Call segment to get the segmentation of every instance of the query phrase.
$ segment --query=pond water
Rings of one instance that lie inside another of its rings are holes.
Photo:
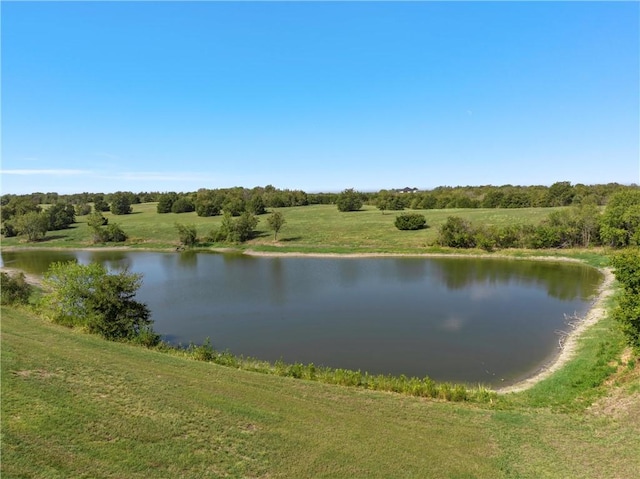
[[[578,264],[493,259],[392,257],[374,258],[257,257],[225,254],[100,251],[2,251],[2,264],[38,274],[45,272],[51,262],[77,259],[82,263],[98,261],[113,269],[126,267],[145,276],[137,298],[150,306],[155,329],[173,344],[201,343],[208,336],[216,349],[273,361],[279,359],[386,374],[429,377],[437,380],[485,384],[496,386],[509,384],[535,372],[558,353],[558,330],[568,330],[565,315],[585,315],[602,278],[598,270]]]

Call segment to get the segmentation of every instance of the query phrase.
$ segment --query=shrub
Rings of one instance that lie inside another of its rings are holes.
[[[110,210],[110,208],[109,204],[105,201],[103,197],[96,197],[94,200],[94,210],[98,212],[105,212]]]
[[[360,210],[363,204],[363,201],[360,194],[352,189],[346,189],[339,194],[336,200],[336,204],[339,211],[343,212],[354,211]]]
[[[197,231],[195,225],[185,225],[177,223],[176,222],[175,226],[178,232],[179,236],[180,243],[185,246],[191,247],[197,244]]]
[[[459,217],[449,216],[444,224],[440,228],[439,235],[437,241],[439,245],[457,248],[471,248],[476,247],[475,232],[470,223]]]
[[[395,222],[395,226],[400,230],[418,230],[424,228],[426,225],[426,219],[424,215],[413,213],[409,213],[405,214],[402,214],[396,217]]]
[[[169,192],[171,193],[166,193],[161,196],[158,202],[157,207],[157,213],[161,214],[168,213],[172,212],[172,207],[177,198],[177,194],[173,192]]]
[[[208,239],[218,242],[243,242],[249,239],[253,236],[255,227],[257,226],[258,220],[255,216],[248,212],[243,213],[240,217],[234,220],[229,212],[225,212],[220,227],[216,230],[212,230]]]
[[[65,229],[75,222],[75,209],[72,204],[57,203],[49,208],[46,212],[49,218],[49,231]]]
[[[75,206],[75,212],[76,216],[83,216],[87,215],[91,213],[91,206],[87,203],[83,203]]]
[[[26,282],[24,273],[20,272],[15,278],[4,272],[0,272],[0,288],[1,304],[7,305],[22,304],[27,304],[31,293],[31,286]]]
[[[89,227],[94,229],[108,224],[108,219],[103,216],[99,210],[95,210],[94,212],[89,215],[87,219],[87,223]]]
[[[640,352],[640,249],[630,249],[611,256],[611,263],[614,268],[614,274],[622,286],[622,291],[618,301],[618,305],[614,312],[614,317],[620,326],[627,339],[628,343],[634,348],[636,352]]]
[[[16,225],[11,221],[7,220],[3,222],[2,227],[0,233],[4,236],[8,238],[9,237],[14,237],[18,235],[18,231]]]
[[[611,196],[601,219],[601,224],[600,235],[605,244],[615,247],[621,247],[631,245],[640,245],[640,190],[634,190],[630,191],[621,191]]]
[[[108,225],[106,229],[107,233],[107,242],[124,242],[128,238],[126,234],[116,222],[112,224]]]
[[[205,341],[202,345],[198,346],[191,343],[189,346],[188,351],[191,355],[192,358],[198,361],[212,361],[215,357],[215,351],[212,345],[209,337],[207,337]]]
[[[92,228],[93,230],[93,242],[96,243],[119,242],[123,242],[129,239],[127,235],[116,222],[105,227],[96,226]]]
[[[111,340],[134,339],[142,334],[149,339],[152,323],[150,310],[145,304],[135,301],[135,295],[141,284],[141,275],[130,273],[125,269],[116,274],[110,274],[103,265],[96,263],[82,265],[75,262],[57,263],[52,264],[44,277],[44,283],[50,292],[42,298],[42,311],[55,322],[63,325],[80,327]]]
[[[127,193],[123,192],[117,192],[112,195],[111,200],[111,204],[110,209],[112,214],[117,215],[124,215],[132,213],[131,198]]]
[[[196,209],[193,203],[189,198],[185,197],[180,197],[174,201],[171,207],[171,212],[176,213],[181,213],[192,212]]]

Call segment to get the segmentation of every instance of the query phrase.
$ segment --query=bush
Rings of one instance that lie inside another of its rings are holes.
[[[94,210],[97,212],[105,212],[110,210],[110,207],[108,203],[101,197],[96,197],[94,200]]]
[[[27,304],[31,293],[32,288],[26,281],[24,273],[20,272],[15,278],[4,272],[0,272],[0,288],[1,304],[6,305],[23,304]]]
[[[7,220],[3,222],[2,227],[0,233],[5,237],[14,237],[18,235],[18,232],[17,228],[13,222],[14,221],[9,221]]]
[[[65,229],[75,222],[75,209],[72,204],[57,203],[49,208],[46,212],[49,218],[49,226],[47,230],[52,231]]]
[[[176,222],[175,226],[178,232],[179,236],[180,243],[185,246],[191,247],[197,244],[197,233],[195,225],[185,225],[177,223]]]
[[[75,206],[75,212],[76,216],[83,216],[87,215],[91,213],[91,206],[87,203],[82,203],[84,204],[79,204]]]
[[[173,192],[169,192],[171,193],[166,193],[161,196],[158,202],[157,207],[157,213],[161,214],[168,213],[172,212],[172,207],[177,198],[177,194]]]
[[[459,217],[449,216],[444,224],[440,228],[439,235],[437,241],[439,245],[457,248],[472,248],[476,246],[475,232],[470,223]]]
[[[148,341],[151,330],[150,310],[145,304],[135,301],[134,297],[141,283],[141,275],[130,273],[126,270],[111,275],[103,265],[96,263],[81,265],[76,262],[52,263],[44,278],[44,284],[51,292],[42,298],[42,311],[55,322],[63,325],[80,327],[111,340],[134,339],[142,334]]]
[[[128,237],[126,234],[116,222],[112,224],[108,225],[106,229],[107,233],[107,242],[122,242],[126,241]]]
[[[395,226],[400,230],[418,230],[424,228],[426,225],[426,219],[424,215],[412,213],[408,213],[406,214],[402,214],[396,217],[395,222]]]
[[[611,256],[611,263],[614,268],[614,273],[622,288],[622,293],[619,299],[617,308],[614,311],[614,317],[620,326],[627,339],[627,341],[634,349],[638,353],[640,353],[640,249],[630,249]]]
[[[196,209],[193,203],[189,198],[185,197],[180,197],[174,201],[171,207],[171,212],[176,213],[181,213],[192,212]]]
[[[124,215],[132,213],[131,199],[127,193],[121,192],[117,192],[112,195],[111,200],[111,204],[110,209],[112,214],[117,215]]]
[[[339,194],[336,203],[338,210],[342,212],[355,211],[360,210],[363,204],[363,201],[359,193],[354,191],[353,189],[346,189]]]
[[[128,237],[126,234],[117,223],[108,225],[107,227],[101,227],[99,226],[93,227],[93,239],[94,243],[121,242],[127,241]]]
[[[258,223],[258,219],[252,214],[247,212],[243,213],[240,217],[234,220],[229,212],[225,212],[225,213],[220,226],[218,230],[212,230],[208,238],[209,239],[216,242],[233,242],[237,243],[246,241],[254,236],[254,229]]]
[[[108,219],[104,217],[100,211],[96,210],[87,217],[87,223],[89,227],[94,229],[108,224]]]

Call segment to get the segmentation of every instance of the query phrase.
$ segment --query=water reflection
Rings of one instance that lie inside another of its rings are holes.
[[[493,260],[448,258],[436,258],[431,261],[437,276],[450,290],[463,289],[475,284],[486,284],[495,285],[501,283],[515,283],[544,287],[550,296],[564,300],[571,300],[590,297],[594,292],[594,283],[601,280],[600,275],[596,270],[580,265],[570,265],[552,262],[491,259]],[[580,275],[580,280],[576,282],[576,275]]]
[[[172,342],[186,344],[211,337],[216,347],[269,360],[297,361],[385,373],[421,376],[428,374],[435,379],[500,384],[539,368],[557,349],[557,330],[566,328],[564,314],[584,313],[601,279],[597,270],[576,264],[459,258],[273,258],[195,253],[160,253],[109,251],[23,251],[2,253],[3,264],[42,274],[51,262],[77,259],[82,262],[99,261],[113,269],[128,268],[145,276],[138,297],[151,307],[156,329]]]

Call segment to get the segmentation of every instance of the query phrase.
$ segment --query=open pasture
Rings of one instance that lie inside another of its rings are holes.
[[[375,207],[366,205],[360,211],[343,213],[338,211],[335,205],[312,205],[277,209],[284,215],[286,222],[275,243],[266,221],[267,215],[260,215],[256,237],[243,245],[256,250],[266,250],[311,252],[410,253],[421,253],[436,240],[439,226],[445,222],[448,216],[460,216],[473,223],[489,225],[526,224],[535,224],[547,217],[549,213],[560,208],[409,210],[425,215],[428,228],[416,231],[399,231],[394,225],[395,217],[403,212],[382,212]],[[223,216],[199,217],[195,212],[176,214],[172,213],[160,214],[156,212],[156,202],[133,205],[133,214],[116,216],[107,211],[104,215],[110,222],[119,224],[130,238],[123,245],[134,248],[169,249],[178,246],[178,237],[175,224],[195,225],[203,247],[220,247],[225,245],[208,243],[204,240],[211,230],[219,226]],[[3,239],[3,246],[32,246],[77,248],[99,246],[92,243],[86,216],[80,216],[70,229],[48,232],[44,240],[37,243],[25,243],[23,237]]]

